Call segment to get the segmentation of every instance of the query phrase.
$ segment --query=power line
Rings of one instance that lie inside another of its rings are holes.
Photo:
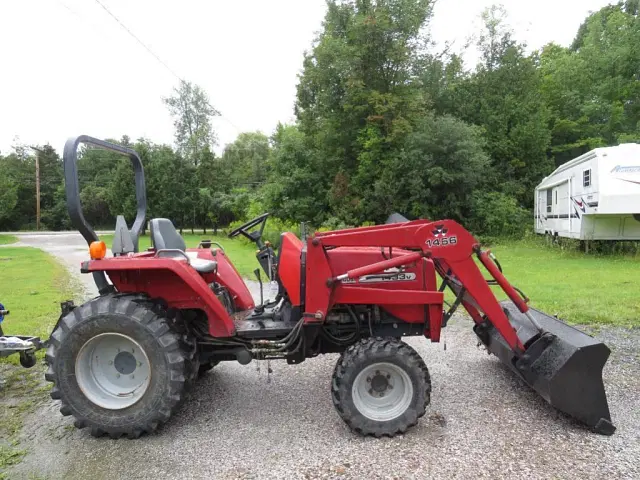
[[[79,18],[81,18],[81,17],[77,12],[70,8],[70,7],[60,0],[57,0],[57,4],[58,3],[62,6],[68,11]]]
[[[175,77],[180,81],[184,83],[184,80],[172,69],[156,54],[138,37],[117,17],[99,0],[95,0],[117,23],[149,53],[161,64]]]
[[[101,6],[103,10],[109,14],[130,36],[150,54],[176,78],[182,83],[186,84],[187,82],[182,78],[148,46],[137,36],[114,14],[99,0],[94,1]],[[235,125],[232,121],[227,118],[218,110],[219,116],[240,133],[243,131]]]

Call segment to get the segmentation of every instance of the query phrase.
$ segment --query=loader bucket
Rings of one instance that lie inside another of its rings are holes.
[[[546,333],[541,335],[533,326],[526,316],[519,311],[511,302],[505,301],[500,303],[526,349],[519,359],[494,327],[487,323],[474,326],[474,330],[488,349],[554,407],[564,412],[590,427],[597,433],[608,435],[614,434],[615,428],[612,424],[602,377],[602,370],[611,351],[605,344],[557,319],[530,307],[531,313]]]

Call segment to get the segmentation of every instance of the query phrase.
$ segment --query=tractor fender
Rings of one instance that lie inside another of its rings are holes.
[[[215,273],[205,274],[203,276],[207,282],[211,282],[215,281],[226,287],[234,301],[237,310],[249,310],[254,308],[255,304],[252,295],[242,277],[233,264],[223,251],[219,249],[188,249],[187,252],[197,252],[199,258],[206,260],[217,262],[217,270]]]
[[[203,311],[207,316],[210,334],[215,337],[229,337],[235,335],[235,328],[233,320],[201,275],[184,260],[171,258],[161,258],[141,255],[134,257],[118,257],[87,261],[82,264],[82,271],[87,273],[92,272],[105,272],[118,291],[122,293],[144,293],[150,297],[164,300],[169,307],[180,309],[198,309]]]

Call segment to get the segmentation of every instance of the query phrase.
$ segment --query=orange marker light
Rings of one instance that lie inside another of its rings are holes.
[[[90,256],[92,260],[96,260],[103,259],[106,255],[106,246],[105,242],[101,241],[95,241],[90,244],[89,250]]]

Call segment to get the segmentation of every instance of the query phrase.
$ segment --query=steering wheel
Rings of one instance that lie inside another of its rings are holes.
[[[228,238],[234,238],[241,234],[253,241],[257,241],[261,236],[265,226],[267,217],[269,216],[269,213],[265,213],[249,221],[235,229],[228,234]],[[261,224],[262,225],[259,232],[254,232],[250,233],[248,230]]]

